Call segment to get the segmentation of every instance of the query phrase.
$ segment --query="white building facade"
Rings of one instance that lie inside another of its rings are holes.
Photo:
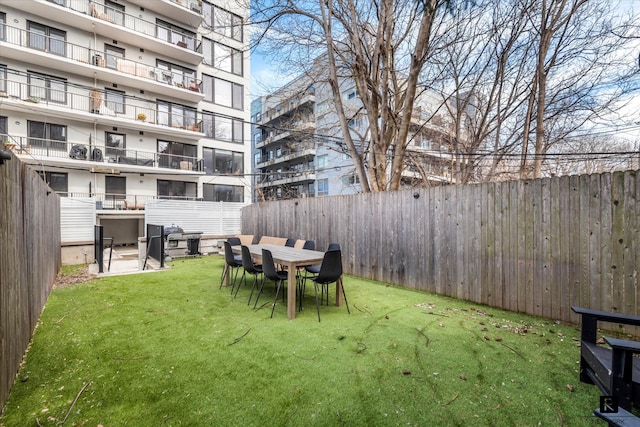
[[[122,244],[134,243],[144,232],[145,208],[159,200],[203,202],[202,208],[207,210],[208,202],[249,203],[251,199],[250,181],[244,178],[251,175],[248,31],[248,5],[241,7],[237,1],[191,0],[1,0],[0,5],[0,138],[21,160],[36,169],[57,193],[64,197],[95,200],[95,223],[103,224],[119,234]]]

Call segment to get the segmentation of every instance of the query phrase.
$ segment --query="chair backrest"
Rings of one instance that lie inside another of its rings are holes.
[[[256,270],[253,261],[248,247],[244,245],[241,246],[242,264],[244,269],[250,273],[255,274]]]
[[[339,250],[330,250],[325,252],[318,276],[315,280],[319,283],[331,283],[337,281],[342,274],[342,268],[341,251]]]
[[[285,241],[285,246],[290,247],[294,247],[296,240],[292,238],[287,238],[286,243]]]
[[[311,250],[315,250],[315,242],[312,240],[308,240],[304,242],[303,249]]]
[[[228,265],[232,265],[233,266],[237,264],[232,250],[231,245],[228,241],[224,241],[223,243],[224,245],[224,249],[225,261]]]
[[[337,243],[330,243],[327,250],[329,251],[336,250],[341,250],[341,248],[339,244]]]
[[[241,245],[241,241],[240,238],[236,237],[229,237],[227,240],[227,242],[229,242],[231,246],[234,246]]]
[[[236,235],[235,237],[239,238],[242,245],[252,245],[253,243],[254,235]]]
[[[281,279],[279,279],[271,251],[266,249],[262,249],[262,260],[263,272],[265,276],[271,280],[277,281]]]

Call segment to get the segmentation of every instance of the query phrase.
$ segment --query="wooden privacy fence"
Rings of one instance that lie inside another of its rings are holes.
[[[514,311],[577,323],[580,319],[569,309],[572,305],[630,314],[639,314],[638,270],[640,265],[640,175],[635,171],[460,186],[448,186],[392,192],[312,198],[255,204],[242,209],[242,234],[271,235],[314,240],[321,251],[332,241],[342,245],[345,272],[351,274]]]
[[[0,409],[4,407],[6,400],[35,327],[51,289],[61,262],[60,237],[60,199],[33,170],[14,157],[0,166]]]

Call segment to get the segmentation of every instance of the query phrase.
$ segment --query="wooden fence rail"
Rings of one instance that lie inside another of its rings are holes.
[[[299,199],[250,205],[242,212],[242,234],[271,235],[315,240],[318,248],[325,248],[331,242],[339,242],[342,246],[345,271],[350,274],[520,312],[577,323],[580,319],[569,309],[573,305],[640,316],[638,278],[640,263],[640,176],[637,170],[622,172],[462,186],[449,186],[393,192]]]
[[[60,239],[60,200],[34,171],[14,157],[0,166],[0,409],[4,407],[6,400],[35,327],[51,289],[61,262]]]

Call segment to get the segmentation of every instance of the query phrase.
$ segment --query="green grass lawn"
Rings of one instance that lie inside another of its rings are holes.
[[[168,271],[108,277],[52,291],[25,360],[0,419],[0,426],[157,426],[491,426],[565,426],[605,425],[591,416],[600,396],[596,387],[578,382],[579,332],[575,326],[557,324],[550,320],[512,313],[349,276],[344,281],[351,312],[333,305],[321,307],[322,322],[318,323],[312,286],[308,286],[303,310],[292,322],[286,318],[286,305],[280,301],[271,320],[269,304],[256,311],[246,305],[250,287],[244,287],[233,301],[228,288],[218,289],[223,260],[218,256],[173,261]],[[274,296],[272,284],[262,302]]]

